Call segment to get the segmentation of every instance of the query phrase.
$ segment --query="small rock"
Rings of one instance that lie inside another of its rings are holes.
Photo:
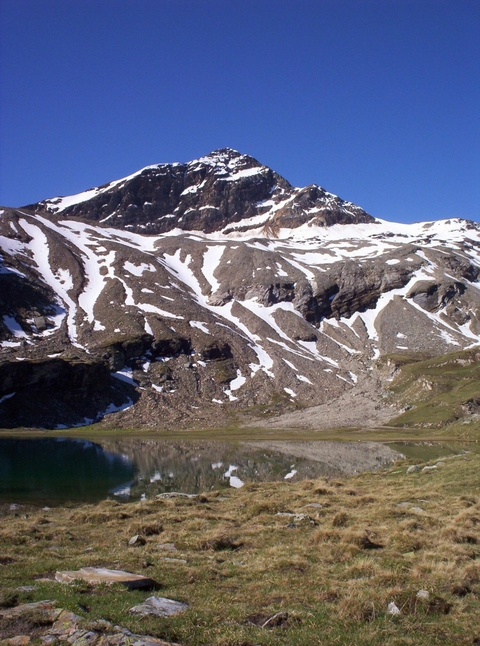
[[[150,615],[163,617],[172,616],[183,612],[188,609],[188,604],[166,598],[153,596],[146,599],[143,603],[133,607],[129,611],[135,614]]]
[[[421,507],[415,506],[416,507],[411,507],[410,510],[411,511],[419,513],[423,513],[424,511]]]
[[[413,465],[409,467],[408,467],[406,471],[407,474],[409,474],[417,472],[421,469],[419,465]]]
[[[428,466],[428,465],[423,467],[422,471],[428,471],[433,470],[438,468],[438,466],[436,465]]]
[[[187,562],[187,560],[183,559],[172,558],[166,557],[164,557],[163,556],[162,561],[178,563],[186,564]]]
[[[161,543],[156,546],[156,550],[157,549],[172,551],[178,551],[174,543]]]
[[[323,505],[319,503],[310,503],[304,506],[305,507],[317,509],[319,509],[323,508]]]
[[[417,598],[426,600],[428,599],[430,595],[428,591],[424,590],[419,590],[416,595],[417,597]]]
[[[143,536],[136,534],[138,535],[135,535],[129,539],[128,544],[130,546],[142,546],[146,544],[146,540]]]
[[[397,508],[404,508],[408,507],[411,503],[407,502],[401,502],[396,505]]]
[[[394,602],[390,602],[388,605],[387,609],[387,613],[395,616],[401,614],[401,612]]]
[[[29,585],[25,586],[20,586],[16,588],[16,591],[21,592],[31,592],[36,590],[37,588],[37,586],[33,585]]]

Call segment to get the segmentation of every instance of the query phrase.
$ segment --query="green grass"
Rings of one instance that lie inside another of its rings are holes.
[[[479,428],[479,421],[468,414],[465,405],[471,402],[475,408],[477,399],[480,406],[480,353],[476,350],[467,350],[428,359],[411,355],[385,357],[383,361],[389,360],[399,369],[399,373],[390,386],[394,399],[407,408],[404,412],[389,422],[390,427],[409,427],[418,426],[435,429],[461,436],[476,435]]]

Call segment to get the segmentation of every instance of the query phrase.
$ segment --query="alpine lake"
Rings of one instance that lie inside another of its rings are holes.
[[[0,437],[0,504],[46,506],[97,502],[109,498],[125,501],[149,500],[158,495],[173,492],[192,494],[233,487],[241,487],[247,482],[288,481],[354,474],[360,471],[384,468],[405,457],[425,460],[454,454],[463,448],[455,444],[431,442],[403,442],[386,445],[378,443],[268,440],[257,441],[250,439],[231,441],[193,438],[183,439],[170,438],[164,439],[121,436],[86,438],[44,435],[31,437],[8,435]]]

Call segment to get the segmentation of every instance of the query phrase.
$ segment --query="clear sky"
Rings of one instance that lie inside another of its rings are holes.
[[[73,194],[124,176],[152,163],[192,160],[226,145],[254,156],[297,186],[315,183],[359,205],[376,217],[403,222],[459,217],[480,221],[480,0],[1,0],[0,204],[17,207],[52,196]]]

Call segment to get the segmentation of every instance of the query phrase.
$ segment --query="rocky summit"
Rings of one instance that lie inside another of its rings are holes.
[[[193,162],[152,165],[126,178],[68,197],[56,197],[22,208],[0,208],[0,427],[66,428],[101,421],[120,427],[176,428],[246,423],[279,413],[320,405],[348,411],[350,423],[355,421],[355,402],[370,402],[372,411],[384,411],[383,420],[394,414],[388,399],[388,355],[404,353],[432,356],[476,346],[480,333],[480,226],[467,220],[455,219],[407,225],[381,221],[318,186],[297,188],[253,157],[223,148]],[[362,403],[357,423],[369,422],[369,411]]]

